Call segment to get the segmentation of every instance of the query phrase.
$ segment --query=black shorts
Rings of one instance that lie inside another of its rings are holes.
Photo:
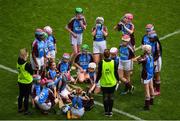
[[[116,85],[112,87],[101,87],[102,92],[105,93],[114,93]]]

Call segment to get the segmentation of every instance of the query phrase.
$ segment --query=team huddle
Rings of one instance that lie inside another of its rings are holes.
[[[134,87],[132,83],[131,75],[133,74],[133,64],[136,63],[142,64],[141,80],[145,90],[145,99],[144,110],[150,110],[150,105],[153,105],[154,101],[154,97],[160,95],[160,74],[162,62],[162,48],[153,24],[147,24],[145,28],[146,32],[142,39],[142,47],[143,53],[140,57],[135,55],[136,47],[134,32],[133,17],[132,13],[127,13],[123,16],[118,24],[114,26],[114,30],[121,31],[122,33],[121,41],[119,46],[108,49],[106,43],[106,39],[108,36],[108,30],[104,23],[104,17],[97,17],[95,21],[95,25],[92,29],[93,43],[93,52],[91,53],[88,45],[83,43],[83,33],[85,32],[87,24],[82,8],[75,8],[75,15],[65,27],[70,34],[70,40],[72,47],[72,53],[65,52],[56,63],[58,48],[56,45],[56,40],[53,34],[53,29],[49,26],[45,26],[43,29],[39,28],[35,30],[35,39],[32,43],[32,50],[30,54],[30,64],[27,60],[29,55],[27,49],[21,49],[20,52],[17,65],[18,73],[19,96],[18,99],[18,113],[24,112],[25,116],[32,113],[28,110],[28,106],[29,94],[32,98],[32,106],[40,110],[44,114],[46,114],[57,105],[64,115],[65,113],[68,119],[74,119],[82,117],[86,111],[90,111],[93,106],[93,98],[92,94],[103,93],[103,101],[105,113],[106,116],[112,116],[113,98],[114,91],[118,89],[119,84],[124,85],[124,91],[119,93],[123,95],[134,92]],[[77,86],[82,83],[88,86],[85,90]],[[23,97],[24,99],[24,107],[23,104]]]

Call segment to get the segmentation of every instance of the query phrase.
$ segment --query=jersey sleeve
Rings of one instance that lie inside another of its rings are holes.
[[[74,18],[72,18],[68,24],[69,25],[67,25],[69,29],[73,30],[73,28]]]

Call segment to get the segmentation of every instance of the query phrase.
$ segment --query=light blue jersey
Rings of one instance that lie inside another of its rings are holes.
[[[81,27],[80,22],[79,20],[75,19],[73,25],[73,32],[77,33],[78,34],[84,33],[83,32],[83,28]]]
[[[38,103],[43,104],[41,103],[45,103],[48,98],[49,93],[49,89],[46,87],[44,87],[41,92],[39,96],[39,98]]]

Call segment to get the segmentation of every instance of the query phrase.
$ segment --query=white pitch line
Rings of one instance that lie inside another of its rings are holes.
[[[144,120],[138,117],[123,111],[119,110],[115,108],[113,108],[114,113],[115,112],[126,116],[136,120]],[[98,105],[102,107],[104,107],[103,104],[97,101],[94,101],[96,105]]]
[[[19,72],[16,70],[14,70],[10,68],[0,64],[0,68],[1,68],[10,72],[18,74],[17,73]]]
[[[119,110],[115,108],[113,108],[113,111],[117,113],[121,114],[133,119],[138,120],[144,120],[138,117],[123,111]],[[16,73],[17,75],[18,71],[5,66],[0,64],[0,68],[6,70],[10,72],[15,73]],[[103,107],[103,104],[97,101],[95,101],[95,104],[99,106]],[[17,103],[16,101],[15,104]]]
[[[176,30],[178,31],[174,31],[173,33],[170,33],[160,38],[159,39],[159,40],[163,40],[176,34],[179,34],[180,32],[180,30]],[[136,48],[135,47],[135,51],[139,50],[140,48],[141,50],[141,46],[140,46]]]

